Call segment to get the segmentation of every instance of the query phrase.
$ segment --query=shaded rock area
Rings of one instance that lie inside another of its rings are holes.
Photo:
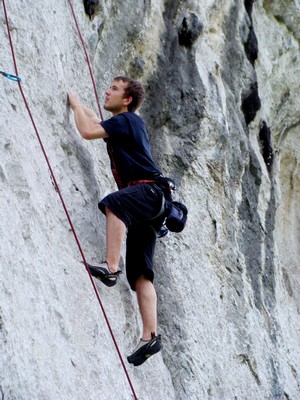
[[[113,76],[127,74],[142,81],[147,91],[146,101],[139,112],[147,123],[154,157],[166,175],[178,183],[178,196],[189,208],[189,223],[181,234],[170,234],[158,241],[155,259],[155,284],[158,296],[159,331],[163,339],[163,350],[140,367],[128,365],[126,358],[141,336],[141,327],[135,295],[130,291],[124,273],[117,286],[109,289],[97,283],[99,294],[137,397],[141,400],[258,400],[298,400],[300,396],[300,160],[300,101],[299,2],[295,0],[222,0],[189,1],[169,0],[74,1],[74,8],[90,59],[101,102]],[[0,266],[0,398],[4,400],[29,400],[133,399],[133,394],[88,275],[81,263],[82,259],[17,84],[0,75],[1,128],[0,143]],[[105,220],[97,208],[98,200],[115,189],[105,145],[102,141],[85,141],[80,138],[67,103],[67,91],[75,91],[88,106],[97,109],[89,72],[68,1],[28,1],[6,2],[12,40],[24,91],[44,147],[86,258],[90,263],[99,263],[105,255]],[[14,69],[2,2],[0,12],[0,34],[1,70],[14,74]]]

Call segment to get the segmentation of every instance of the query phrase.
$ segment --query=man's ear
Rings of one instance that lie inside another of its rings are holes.
[[[132,96],[131,96],[124,98],[124,105],[127,106],[131,103],[132,103],[133,99]]]

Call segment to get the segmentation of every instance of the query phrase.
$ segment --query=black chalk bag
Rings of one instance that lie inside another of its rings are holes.
[[[186,206],[183,204],[179,202],[173,201],[172,204],[169,215],[166,219],[166,225],[170,232],[181,232],[184,228],[186,224],[188,211]]]

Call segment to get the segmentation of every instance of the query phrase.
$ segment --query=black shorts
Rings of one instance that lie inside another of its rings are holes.
[[[127,228],[126,253],[126,272],[128,281],[132,290],[135,290],[135,283],[138,278],[143,275],[152,282],[154,278],[153,267],[153,259],[157,235],[165,218],[162,207],[165,207],[165,200],[164,191],[157,185],[153,183],[145,183],[128,187],[112,193],[105,197],[99,204],[100,209],[105,215],[105,207],[112,211],[116,216],[124,222]]]

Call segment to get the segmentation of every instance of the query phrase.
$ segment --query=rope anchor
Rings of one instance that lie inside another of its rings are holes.
[[[5,77],[13,81],[17,82],[21,82],[21,78],[19,76],[8,73],[5,72],[0,70],[0,74],[1,74]]]

